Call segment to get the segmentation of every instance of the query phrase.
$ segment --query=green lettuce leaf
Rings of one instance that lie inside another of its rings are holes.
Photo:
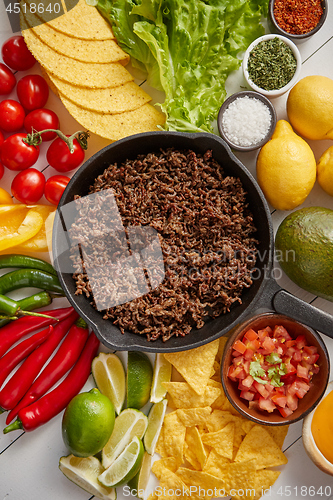
[[[182,0],[99,0],[97,8],[110,23],[119,44],[131,57],[132,64],[147,73],[147,80],[150,85],[165,92],[165,101],[160,104],[167,117],[165,128],[169,130],[213,132],[212,122],[216,120],[219,109],[226,96],[225,81],[230,73],[239,68],[241,62],[240,55],[254,39],[264,33],[264,29],[260,22],[262,14],[267,12],[268,0]]]

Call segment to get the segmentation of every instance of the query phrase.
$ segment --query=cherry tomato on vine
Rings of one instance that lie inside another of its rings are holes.
[[[5,64],[1,63],[0,64],[0,95],[6,95],[11,93],[11,92],[14,88],[16,84],[16,78],[14,74],[12,72]]]
[[[72,154],[68,146],[62,139],[59,137],[52,142],[47,151],[47,160],[50,166],[56,170],[60,172],[68,172],[76,168],[83,162],[85,155],[84,151],[77,140],[75,138],[73,142],[74,150]]]
[[[58,205],[59,201],[66,187],[70,180],[70,178],[66,176],[62,175],[55,175],[47,179],[44,190],[44,195],[47,200],[54,205]]]
[[[21,104],[17,101],[11,99],[7,99],[0,102],[0,128],[7,132],[14,132],[20,130],[23,126],[25,116],[25,112]]]
[[[30,133],[34,130],[38,132],[47,129],[59,129],[59,119],[55,112],[51,110],[44,108],[34,110],[27,114],[24,121],[24,126],[27,132]],[[46,132],[41,135],[43,141],[49,141],[55,139],[58,135],[54,132]]]
[[[18,173],[13,180],[11,186],[11,190],[12,194],[19,202],[27,204],[33,204],[38,202],[41,198],[43,196],[45,183],[45,177],[43,173],[34,168],[30,168]]]
[[[2,46],[1,53],[2,51],[2,58],[5,64],[11,68],[11,69],[21,71],[29,69],[35,64],[36,60],[27,47],[25,42],[23,36],[17,35],[18,36],[13,36],[6,40]]]
[[[39,147],[27,145],[22,139],[26,138],[26,133],[18,133],[8,137],[3,143],[1,149],[0,156],[0,160],[4,166],[13,171],[17,171],[26,169],[32,166],[37,161],[39,154]]]
[[[22,105],[27,111],[31,111],[39,108],[43,108],[47,101],[49,94],[49,89],[46,80],[42,76],[34,74],[36,75],[29,75],[25,76],[18,81],[17,86],[17,92],[18,98]]]

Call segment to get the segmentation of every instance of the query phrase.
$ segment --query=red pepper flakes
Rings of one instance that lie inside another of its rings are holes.
[[[304,34],[309,32],[316,27],[323,13],[323,9],[320,0],[276,0],[274,6],[274,11],[273,9],[275,19],[281,29],[291,34]]]

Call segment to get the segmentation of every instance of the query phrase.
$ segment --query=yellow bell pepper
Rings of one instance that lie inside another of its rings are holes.
[[[22,243],[34,237],[39,232],[43,225],[44,221],[42,215],[34,208],[30,208],[25,205],[19,204],[15,205],[4,205],[0,206],[0,251],[6,250]]]

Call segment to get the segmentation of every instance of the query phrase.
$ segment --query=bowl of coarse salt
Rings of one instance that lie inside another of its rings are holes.
[[[268,98],[254,91],[241,91],[232,95],[225,100],[220,109],[217,120],[218,129],[221,136],[230,147],[235,150],[245,152],[252,151],[262,147],[271,137],[274,131],[277,120],[275,108]]]

